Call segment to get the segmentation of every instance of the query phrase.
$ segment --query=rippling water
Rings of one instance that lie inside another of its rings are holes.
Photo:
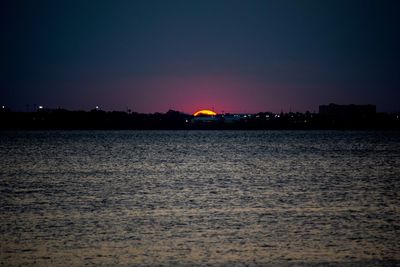
[[[293,265],[400,265],[400,132],[276,131],[67,131],[18,132],[0,132],[0,265],[125,265],[129,266],[190,265],[258,266]]]

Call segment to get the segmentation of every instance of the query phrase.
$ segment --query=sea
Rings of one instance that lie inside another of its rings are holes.
[[[208,131],[0,131],[0,266],[400,266],[400,132],[391,131]]]

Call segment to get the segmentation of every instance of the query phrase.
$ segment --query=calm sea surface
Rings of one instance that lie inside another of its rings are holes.
[[[224,266],[295,266],[300,265],[393,266],[400,265],[400,132],[282,131],[48,131],[41,132],[2,131],[0,138],[0,265],[27,265],[52,266],[56,265],[183,266],[191,265]]]

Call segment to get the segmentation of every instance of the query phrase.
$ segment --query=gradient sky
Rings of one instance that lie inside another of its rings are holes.
[[[400,1],[336,0],[313,1],[199,0],[122,1],[80,0],[33,1],[3,0],[0,4],[1,57],[0,90],[0,104],[8,106],[15,110],[25,110],[27,105],[42,105],[46,107],[89,110],[98,105],[105,110],[125,110],[129,108],[138,112],[165,112],[170,109],[191,113],[201,108],[213,108],[218,112],[301,111],[318,110],[318,105],[331,103],[346,104],[376,104],[379,111],[400,111]]]

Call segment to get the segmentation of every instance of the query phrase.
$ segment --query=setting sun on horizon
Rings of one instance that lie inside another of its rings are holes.
[[[203,115],[204,117],[204,115],[209,116],[214,116],[218,114],[214,111],[206,109],[202,110],[200,110],[194,113],[193,116],[199,116]]]

